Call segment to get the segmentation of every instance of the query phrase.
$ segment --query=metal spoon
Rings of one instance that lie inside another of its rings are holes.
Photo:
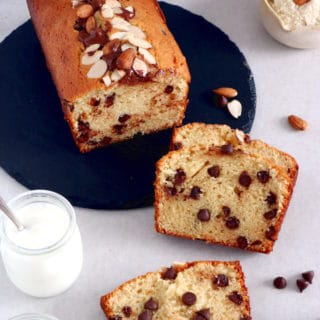
[[[21,222],[17,219],[15,215],[12,211],[8,206],[3,198],[0,195],[0,210],[14,223],[18,230],[18,231],[22,231],[25,228]]]

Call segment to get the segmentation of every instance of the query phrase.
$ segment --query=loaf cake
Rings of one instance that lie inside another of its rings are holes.
[[[35,29],[45,55],[48,68],[51,74],[61,101],[65,117],[70,126],[73,137],[81,152],[86,152],[98,147],[132,138],[135,134],[145,134],[180,125],[183,119],[187,103],[188,85],[190,81],[190,75],[185,59],[166,24],[165,18],[156,0],[27,0],[28,5]]]
[[[227,144],[220,147],[213,147],[208,148],[203,145],[182,148],[178,150],[170,152],[157,162],[155,189],[155,227],[158,232],[170,235],[203,240],[213,243],[266,253],[271,252],[277,237],[292,194],[293,184],[291,179],[282,168],[274,164],[271,160],[254,153],[249,153],[242,150],[234,150],[232,144]]]
[[[250,153],[255,153],[271,160],[278,166],[284,169],[294,184],[298,174],[298,165],[296,161],[292,156],[269,145],[260,140],[251,140],[249,135],[237,129],[232,129],[226,125],[209,124],[199,123],[190,123],[188,124],[174,129],[170,149],[172,150],[176,150],[183,147],[188,147],[201,144],[208,146],[214,145],[219,146],[230,143],[235,147]]]
[[[244,281],[244,276],[239,262],[198,261],[190,263],[176,264],[168,268],[164,268],[160,271],[138,277],[125,283],[110,293],[101,298],[101,306],[109,320],[133,319],[142,320],[244,320],[250,320],[250,309],[248,293]]]

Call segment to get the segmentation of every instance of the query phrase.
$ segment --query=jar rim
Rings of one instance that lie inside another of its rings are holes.
[[[9,319],[10,320],[58,320],[58,319],[52,316],[44,314],[26,313],[27,314],[23,314],[15,316]]]
[[[2,228],[2,241],[5,240],[8,245],[15,250],[21,253],[29,255],[37,255],[51,252],[65,244],[74,232],[76,225],[76,218],[74,209],[70,203],[66,198],[59,194],[52,191],[46,190],[32,190],[20,194],[12,199],[8,202],[8,206],[12,207],[16,204],[25,200],[32,200],[32,199],[36,202],[45,202],[55,204],[58,202],[65,210],[69,216],[69,225],[67,230],[61,238],[52,244],[48,246],[42,248],[32,249],[27,248],[18,245],[9,238],[6,233],[6,223],[3,219]],[[29,202],[33,204],[33,201]]]

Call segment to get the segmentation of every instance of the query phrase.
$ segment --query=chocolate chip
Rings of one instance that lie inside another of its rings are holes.
[[[244,137],[244,142],[246,143],[250,143],[251,142],[251,138],[249,134],[246,134]]]
[[[90,136],[89,132],[90,130],[90,128],[89,123],[79,120],[78,123],[78,130],[80,133],[80,134],[77,139],[78,142],[83,143],[87,142],[89,140]]]
[[[222,209],[223,212],[225,217],[229,217],[231,213],[231,209],[227,206],[223,206]]]
[[[269,180],[271,178],[268,171],[260,171],[257,173],[257,177],[260,182],[264,184],[266,184]]]
[[[184,293],[182,297],[182,301],[185,305],[190,306],[196,303],[196,295],[194,293],[190,292],[185,292],[187,293]]]
[[[121,123],[123,123],[127,121],[131,118],[131,115],[125,114],[121,115],[118,119],[118,121]]]
[[[119,15],[121,16],[126,20],[132,19],[135,15],[135,10],[132,12],[128,10],[127,10],[124,8],[122,8],[122,13]]]
[[[207,209],[200,209],[198,212],[197,217],[200,221],[205,222],[209,221],[211,216],[210,211]]]
[[[225,287],[229,285],[228,277],[226,275],[222,274],[219,274],[215,276],[213,281],[215,285],[217,285],[219,287]]]
[[[308,282],[311,284],[312,284],[312,281],[314,277],[314,271],[308,271],[303,273],[302,272],[302,277]]]
[[[238,305],[241,305],[243,301],[243,297],[236,291],[234,291],[228,296],[229,300]]]
[[[209,168],[208,169],[207,171],[210,176],[215,178],[219,177],[220,173],[220,167],[218,165],[214,165],[216,166],[213,166]]]
[[[87,47],[93,44],[99,44],[102,46],[107,43],[108,39],[107,33],[101,28],[94,28],[89,32],[91,33],[87,33],[85,30],[81,30],[78,35],[78,39],[83,43],[85,47]]]
[[[221,148],[221,152],[224,154],[229,154],[229,155],[233,153],[233,145],[231,144],[224,144],[226,145],[222,145]]]
[[[95,11],[101,8],[105,1],[103,0],[87,0],[88,3],[91,4],[91,5],[94,9]]]
[[[252,242],[251,245],[252,246],[261,245],[262,243],[262,241],[260,240],[256,240]]]
[[[237,243],[239,247],[239,248],[243,249],[247,248],[248,244],[248,242],[246,238],[247,237],[241,236],[240,235],[237,239]]]
[[[287,286],[287,282],[285,278],[283,277],[276,277],[273,282],[274,287],[278,289],[282,289],[286,287]]]
[[[139,314],[138,319],[139,320],[152,320],[153,315],[152,312],[153,311],[148,310],[144,310],[143,312]]]
[[[108,137],[104,137],[100,142],[100,145],[109,145],[111,143],[112,139],[113,138]]]
[[[228,99],[224,96],[219,96],[219,95],[215,97],[215,101],[217,106],[221,108],[224,108],[228,103]]]
[[[240,221],[235,217],[228,217],[225,223],[225,226],[226,224],[227,228],[232,229],[237,229],[239,227],[240,223]]]
[[[106,96],[104,106],[106,108],[108,108],[114,104],[115,97],[115,93],[112,94],[108,96]]]
[[[191,198],[195,200],[199,200],[200,198],[200,194],[202,194],[202,192],[200,188],[201,187],[195,186],[191,189],[190,195],[190,199]]]
[[[113,125],[112,129],[114,130],[112,131],[119,135],[123,134],[127,125],[123,124],[115,124],[117,125]]]
[[[98,99],[94,97],[93,96],[90,100],[89,104],[92,106],[98,106],[100,103],[100,99]]]
[[[276,239],[276,230],[274,226],[270,226],[268,230],[265,233],[266,238],[272,241],[275,241]]]
[[[167,194],[167,195],[171,196],[175,196],[177,193],[177,189],[174,187],[169,187],[165,186],[165,190]]]
[[[158,302],[154,299],[152,297],[144,304],[144,308],[149,310],[154,311],[158,310]]]
[[[165,88],[165,93],[167,94],[171,94],[172,93],[174,89],[173,86],[169,85]]]
[[[172,267],[168,267],[170,268],[167,268],[163,275],[163,279],[168,280],[172,280],[176,279],[177,275],[177,274],[176,270]]]
[[[193,320],[210,320],[211,313],[210,315],[210,310],[209,308],[207,309],[203,309],[199,311],[197,311],[195,317],[194,315]]]
[[[270,220],[276,217],[278,210],[279,209],[273,209],[269,211],[264,213],[264,218],[268,220]]]
[[[182,148],[182,143],[178,142],[176,143],[174,143],[173,146],[173,150],[178,150]]]
[[[240,175],[238,180],[240,184],[241,185],[247,188],[249,188],[249,187],[252,182],[252,180],[250,176],[247,171],[243,171]]]
[[[177,171],[174,177],[174,185],[179,185],[183,183],[186,179],[186,175],[184,171],[181,169],[177,169]]]
[[[272,192],[270,192],[268,196],[267,196],[265,200],[268,204],[270,206],[276,203],[277,199],[277,196]]]
[[[299,287],[300,292],[303,292],[308,286],[309,285],[308,282],[303,279],[298,279],[296,282],[298,289]]]
[[[130,317],[132,313],[132,308],[129,306],[124,306],[122,309],[122,311],[125,316],[126,317]]]

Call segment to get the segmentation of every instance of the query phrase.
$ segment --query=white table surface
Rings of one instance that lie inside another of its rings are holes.
[[[269,37],[259,23],[258,8],[258,1],[248,0],[177,0],[171,1],[202,15],[220,27],[236,42],[246,55],[255,76],[258,97],[256,118],[251,136],[260,138],[294,155],[300,164],[300,173],[292,200],[278,241],[272,254],[266,255],[247,252],[164,236],[156,233],[153,227],[153,208],[123,211],[99,211],[76,208],[78,221],[83,239],[85,260],[81,275],[73,287],[63,295],[48,299],[36,299],[19,292],[9,281],[0,262],[0,320],[6,320],[12,316],[27,312],[40,312],[52,314],[61,320],[101,320],[105,318],[99,306],[99,297],[119,285],[126,280],[176,261],[189,261],[202,259],[241,260],[247,278],[246,282],[250,293],[253,319],[262,320],[278,319],[302,320],[320,320],[320,169],[320,50],[305,51],[290,49],[281,45]],[[0,0],[0,41],[29,17],[24,1],[20,0]],[[26,189],[0,169],[0,193],[8,200]],[[301,272],[314,269],[316,273],[314,284],[301,294],[296,290],[295,281]],[[289,114],[297,114],[308,120],[311,128],[304,132],[296,132],[289,127],[286,119]],[[280,274],[286,276],[289,281],[288,288],[282,291],[273,288],[272,279]]]

